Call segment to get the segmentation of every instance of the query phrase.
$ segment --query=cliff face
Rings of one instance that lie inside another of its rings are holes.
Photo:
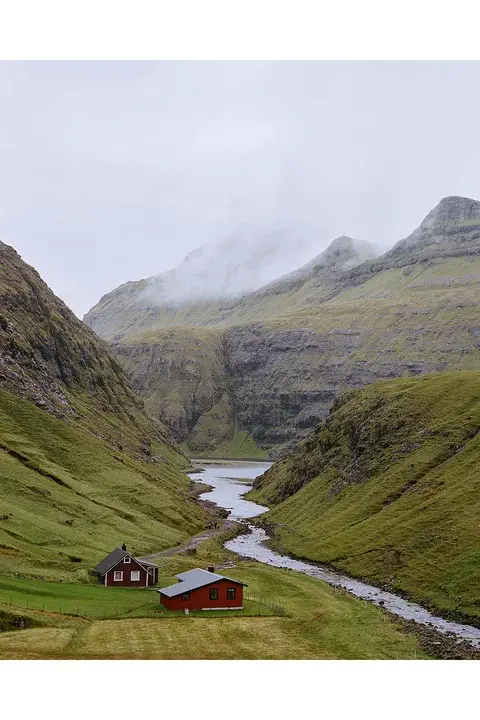
[[[302,268],[238,300],[199,303],[179,308],[167,318],[169,308],[157,308],[156,323],[198,326],[188,331],[198,335],[199,344],[186,346],[182,341],[175,345],[175,363],[191,362],[201,368],[207,350],[198,325],[215,327],[218,333],[215,340],[220,371],[209,375],[207,385],[212,403],[226,394],[237,427],[249,433],[257,444],[276,454],[298,441],[326,416],[335,398],[344,390],[360,387],[376,380],[453,369],[474,369],[480,367],[480,326],[478,316],[480,288],[480,203],[464,198],[444,198],[411,235],[382,256],[372,259],[370,248],[342,235],[328,249]],[[164,388],[163,376],[146,364],[143,370],[126,367],[132,378],[144,370],[149,376],[149,388]],[[123,338],[113,347],[121,362],[128,339]],[[185,424],[181,434],[161,410],[159,416],[173,428],[178,438],[184,439]],[[230,420],[220,423],[222,439]],[[172,344],[160,351],[172,355]],[[210,409],[210,399],[203,407]]]
[[[147,333],[131,338],[126,343],[114,343],[111,347],[130,378],[134,388],[145,400],[146,406],[153,415],[160,418],[169,426],[178,442],[186,440],[193,432],[199,418],[209,412],[229,391],[229,382],[226,370],[221,334],[209,329],[192,330],[181,328],[172,328]]]

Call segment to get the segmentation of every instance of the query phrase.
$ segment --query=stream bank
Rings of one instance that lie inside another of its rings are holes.
[[[332,586],[342,588],[351,594],[372,603],[407,622],[422,626],[430,637],[432,632],[448,641],[446,644],[468,643],[471,648],[480,651],[480,629],[469,625],[448,621],[431,613],[421,606],[395,594],[342,574],[329,568],[302,561],[275,551],[266,545],[270,539],[264,528],[252,525],[248,520],[268,512],[268,508],[247,500],[243,497],[251,488],[251,482],[270,467],[272,463],[244,462],[221,464],[217,461],[213,464],[197,461],[196,465],[199,472],[190,473],[191,479],[195,482],[205,483],[213,489],[200,495],[201,500],[209,500],[228,512],[228,520],[243,523],[246,527],[246,532],[235,537],[225,543],[225,547],[241,556],[259,561],[268,565],[300,572],[328,583]],[[430,643],[443,642],[430,639]]]

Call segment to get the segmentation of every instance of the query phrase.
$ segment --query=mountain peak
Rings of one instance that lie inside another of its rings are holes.
[[[405,238],[401,240],[388,252],[386,256],[396,256],[404,251],[421,251],[429,245],[434,253],[452,251],[458,252],[462,249],[473,244],[478,247],[478,235],[480,227],[480,202],[474,199],[458,196],[448,196],[441,199],[439,203],[428,213],[418,228]],[[437,250],[432,249],[437,245]]]
[[[480,220],[480,202],[473,199],[459,196],[448,196],[443,198],[430,212],[426,217],[420,227],[424,227],[427,229],[438,223],[447,222],[466,222],[474,220]]]

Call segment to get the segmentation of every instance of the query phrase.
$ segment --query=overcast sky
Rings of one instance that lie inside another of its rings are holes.
[[[346,63],[322,62],[300,63],[185,63],[2,62],[0,68],[0,239],[16,248],[25,260],[35,266],[50,286],[80,317],[105,293],[125,281],[153,275],[175,266],[195,247],[218,240],[246,222],[253,228],[284,227],[294,234],[318,233],[320,245],[344,233],[381,244],[385,249],[414,229],[441,197],[452,194],[480,198],[480,63]]]

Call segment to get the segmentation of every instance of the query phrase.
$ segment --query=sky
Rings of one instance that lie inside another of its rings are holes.
[[[268,232],[286,232],[292,245],[291,269],[300,261],[297,246],[315,255],[341,233],[373,242],[385,250],[411,232],[444,195],[462,195],[480,199],[480,63],[476,62],[144,62],[5,62],[0,62],[0,240],[15,247],[24,260],[35,267],[52,289],[81,317],[104,294],[124,282],[155,275],[178,265],[189,252],[203,245],[234,237],[254,244]],[[282,248],[281,272],[290,261]]]

